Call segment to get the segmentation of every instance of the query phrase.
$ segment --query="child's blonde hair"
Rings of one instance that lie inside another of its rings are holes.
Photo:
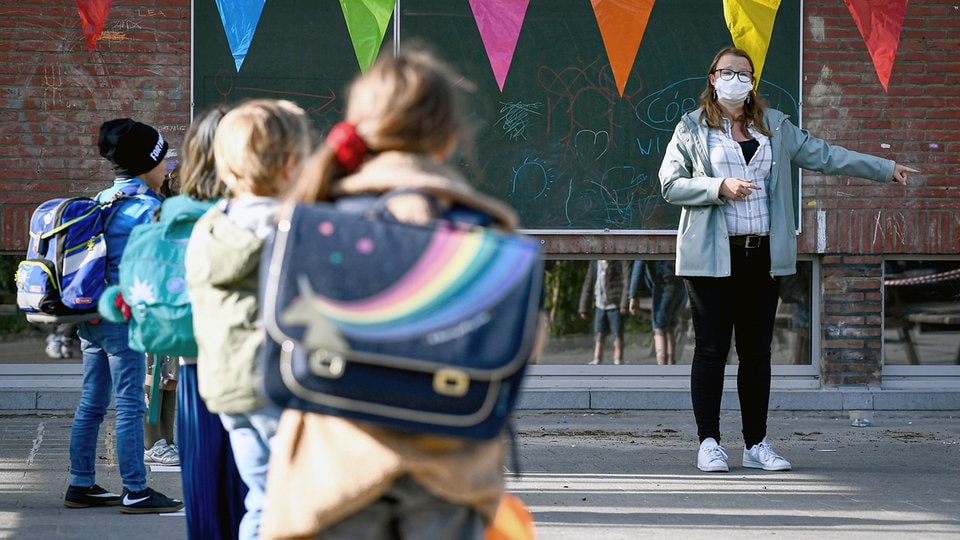
[[[465,128],[459,96],[458,86],[466,86],[466,82],[450,68],[430,53],[422,50],[406,50],[393,57],[382,57],[365,73],[352,83],[349,89],[345,122],[351,125],[364,144],[368,155],[389,151],[431,154],[442,152]],[[294,200],[308,202],[329,199],[330,184],[349,173],[337,159],[335,150],[324,144],[305,165],[303,174],[291,193]]]
[[[279,196],[291,176],[297,174],[299,163],[310,153],[310,126],[305,111],[288,100],[257,99],[245,102],[232,109],[222,118],[216,130],[214,148],[217,174],[234,195],[249,194],[264,196]]]

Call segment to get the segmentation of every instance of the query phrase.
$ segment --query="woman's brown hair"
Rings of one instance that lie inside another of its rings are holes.
[[[744,103],[743,116],[733,120],[740,122],[745,132],[750,124],[761,133],[769,137],[771,134],[763,122],[764,112],[767,105],[767,101],[757,94],[755,89],[751,89],[750,93]],[[715,90],[708,77],[706,86],[699,97],[699,103],[703,110],[701,118],[709,128],[722,129],[724,113],[717,102]],[[754,64],[748,53],[741,49],[730,46],[722,49],[716,54],[707,72],[708,76],[716,71],[721,58],[726,55],[733,55],[746,59],[754,72]]]

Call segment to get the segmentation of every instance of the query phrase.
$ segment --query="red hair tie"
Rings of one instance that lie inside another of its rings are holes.
[[[326,144],[334,150],[338,161],[347,173],[352,173],[359,167],[366,155],[367,151],[367,146],[363,139],[357,134],[355,126],[351,123],[345,121],[337,124],[332,128],[326,138]]]

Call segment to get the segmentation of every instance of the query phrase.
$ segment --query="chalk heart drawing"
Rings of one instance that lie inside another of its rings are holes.
[[[606,152],[609,145],[609,133],[604,131],[582,130],[576,133],[574,143],[577,155],[585,160],[592,161],[598,161]]]

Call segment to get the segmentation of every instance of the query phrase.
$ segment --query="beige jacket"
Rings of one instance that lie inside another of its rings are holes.
[[[313,538],[322,530],[376,501],[398,477],[408,474],[432,493],[448,501],[473,507],[491,522],[503,491],[504,440],[475,441],[441,436],[410,434],[326,415],[287,410],[283,415],[272,448],[267,487],[267,505],[263,513],[259,532],[263,538]],[[428,192],[442,203],[457,203],[487,212],[504,228],[515,228],[518,219],[512,209],[497,200],[475,191],[461,175],[446,166],[412,154],[388,152],[369,160],[357,173],[338,181],[335,197],[383,193],[399,188],[414,188]],[[400,220],[418,222],[430,216],[430,203],[417,193],[390,198],[388,208]]]

